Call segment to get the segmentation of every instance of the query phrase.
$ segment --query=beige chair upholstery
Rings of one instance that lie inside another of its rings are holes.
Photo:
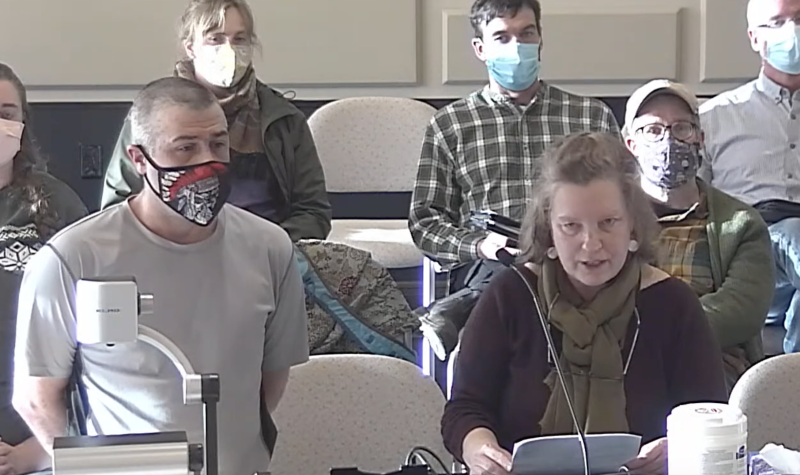
[[[334,193],[412,192],[425,131],[436,109],[422,102],[406,98],[380,97],[360,97],[338,100],[317,109],[308,120],[325,174],[327,190]],[[387,220],[333,220],[329,239],[371,252],[376,260],[388,268],[415,267],[421,265],[422,255],[414,244],[407,228],[407,219]]]
[[[363,471],[382,473],[397,470],[403,463],[408,452],[415,446],[425,446],[432,450],[448,465],[453,461],[443,446],[439,425],[446,398],[434,380],[421,374],[419,366],[397,359],[373,355],[321,355],[311,357],[310,362],[292,369],[285,394],[274,416],[280,434],[270,468],[271,475],[327,475],[332,467],[356,467]]]
[[[420,266],[422,262],[423,256],[412,240],[409,229],[407,220],[342,220],[332,220],[332,229],[327,239],[333,242],[343,243],[353,247],[371,252],[374,259],[388,269],[393,269]]]
[[[783,445],[794,450],[800,450],[800,397],[797,392],[800,387],[800,354],[795,353],[768,358],[752,367],[742,376],[733,389],[729,403],[739,407],[748,418],[748,451],[758,451],[766,444],[770,442]]]

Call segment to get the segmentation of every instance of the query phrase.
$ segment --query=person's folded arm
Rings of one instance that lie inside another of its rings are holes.
[[[468,320],[461,337],[460,348],[455,366],[451,399],[446,404],[442,419],[442,434],[446,448],[459,460],[463,461],[462,449],[465,437],[475,429],[484,428],[496,435],[498,414],[501,396],[507,381],[509,365],[511,360],[511,338],[506,320],[504,301],[508,298],[508,292],[503,292],[502,286],[496,281],[489,285],[479,299]]]
[[[326,239],[331,229],[332,209],[327,192],[324,174],[312,134],[305,119],[301,118],[292,123],[295,130],[292,134],[295,140],[295,148],[292,180],[290,201],[290,216],[280,224],[295,242],[301,239]]]
[[[66,435],[67,429],[65,393],[72,370],[73,360],[76,350],[74,310],[73,306],[74,282],[65,266],[51,249],[45,245],[27,264],[19,294],[14,364],[14,380],[13,403],[14,407],[29,427],[43,448],[52,455],[53,439]]]
[[[409,227],[413,240],[422,251],[442,264],[451,264],[479,259],[478,250],[479,241],[485,237],[485,232],[459,227],[461,206],[463,198],[461,189],[456,179],[456,164],[453,152],[455,139],[445,130],[449,126],[438,123],[448,121],[434,117],[425,132],[410,208]]]
[[[132,144],[130,119],[126,117],[108,164],[105,175],[101,203],[101,210],[123,201],[130,196],[139,193],[143,187],[143,178],[137,172],[127,153],[127,147]]]
[[[759,335],[764,325],[774,292],[775,269],[768,229],[754,210],[750,212],[740,211],[736,219],[746,220],[746,230],[737,248],[721,286],[714,292],[702,296],[700,300],[720,345],[723,349],[742,344]],[[723,232],[726,226],[722,225],[719,232]]]

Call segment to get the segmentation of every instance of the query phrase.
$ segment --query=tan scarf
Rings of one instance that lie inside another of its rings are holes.
[[[641,264],[635,257],[627,261],[616,278],[598,292],[592,301],[584,303],[557,260],[546,259],[541,269],[538,286],[539,294],[544,297],[545,312],[549,308],[549,322],[563,333],[561,356],[560,360],[575,407],[576,416],[586,433],[628,432],[623,378],[624,364],[621,348],[624,344],[627,329],[635,308],[635,298],[641,282]],[[570,434],[575,432],[565,397],[553,368],[545,380],[552,393],[540,424],[542,435]]]
[[[226,115],[228,122],[231,149],[240,153],[264,153],[263,138],[261,128],[259,99],[257,92],[257,79],[252,64],[240,81],[234,87],[224,90],[222,94],[216,90],[215,93]],[[192,61],[187,59],[178,62],[175,67],[174,76],[196,81],[194,66]]]

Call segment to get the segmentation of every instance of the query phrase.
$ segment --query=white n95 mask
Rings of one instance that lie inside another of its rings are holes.
[[[0,119],[0,166],[4,166],[11,162],[19,151],[21,146],[21,139],[24,128],[24,123],[5,119]]]
[[[232,46],[226,43],[221,45],[204,45],[196,50],[194,61],[195,72],[212,85],[225,88],[229,88],[236,85],[243,77],[252,61],[253,49],[251,45],[240,45]]]

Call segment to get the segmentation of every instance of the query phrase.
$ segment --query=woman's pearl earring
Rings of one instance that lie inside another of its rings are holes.
[[[629,244],[628,248],[630,252],[636,252],[639,248],[639,242],[634,239],[632,239]]]
[[[558,256],[557,251],[555,247],[551,247],[547,250],[546,254],[548,258],[555,260]]]

